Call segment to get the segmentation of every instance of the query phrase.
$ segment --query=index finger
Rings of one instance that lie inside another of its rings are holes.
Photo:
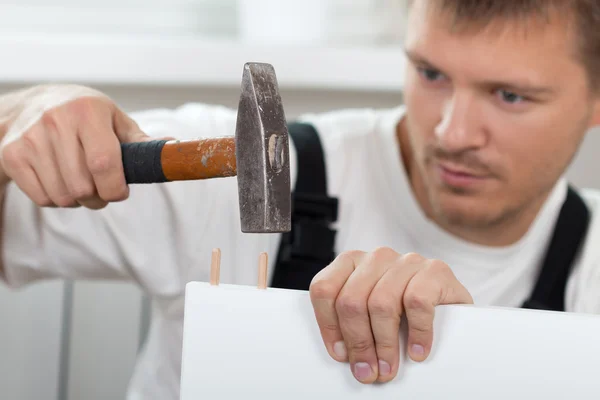
[[[336,300],[341,290],[361,259],[365,253],[360,251],[342,253],[334,259],[332,263],[324,269],[319,272],[313,279],[310,286],[310,296],[318,326],[323,340],[328,352],[333,359],[342,362],[347,361],[347,352],[339,324],[336,309]]]
[[[126,183],[121,154],[120,143],[113,127],[113,113],[109,106],[103,101],[94,99],[85,99],[77,106],[81,108],[81,118],[77,122],[77,129],[84,151],[87,165],[94,181],[99,197],[107,202],[124,200],[128,194],[128,187]]]

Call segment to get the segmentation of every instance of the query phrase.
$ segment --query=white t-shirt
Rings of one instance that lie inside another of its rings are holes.
[[[222,249],[221,282],[254,285],[257,281],[257,261],[259,252],[267,251],[274,263],[280,235],[242,234],[240,228],[236,178],[200,181],[132,186],[129,200],[107,206],[104,210],[38,208],[12,184],[6,194],[3,253],[8,284],[17,287],[42,279],[55,277],[134,280],[154,299],[154,314],[146,346],[140,356],[130,384],[129,399],[176,400],[179,396],[184,287],[191,280],[208,281],[211,250],[217,246]],[[520,306],[532,290],[536,273],[566,193],[566,181],[560,180],[526,236],[516,244],[503,248],[490,248],[465,242],[447,233],[426,219],[413,196],[402,166],[394,128],[405,110],[400,107],[389,110],[347,110],[304,116],[300,119],[314,123],[320,133],[326,155],[328,187],[331,195],[340,197],[336,250],[372,250],[380,246],[388,246],[400,252],[415,252],[447,262],[479,305]],[[174,110],[152,110],[131,115],[146,133],[156,137],[176,135],[180,139],[234,134],[237,112],[220,106],[189,104]],[[599,191],[587,190],[582,192],[593,213],[590,232],[578,263],[568,283],[566,303],[568,312],[600,313],[600,250]],[[295,151],[291,147],[292,178],[295,182]]]

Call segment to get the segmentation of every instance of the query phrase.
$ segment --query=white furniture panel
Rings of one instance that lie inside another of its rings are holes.
[[[348,363],[338,363],[330,357],[325,349],[307,292],[277,289],[260,290],[255,287],[227,285],[211,286],[207,283],[195,282],[187,285],[186,295],[181,394],[181,400],[209,399],[218,400],[245,398],[271,400],[284,398],[288,400],[370,399],[374,400],[459,398],[464,400],[547,399],[565,399],[596,400],[600,391],[600,381],[597,377],[600,361],[600,316],[530,310],[452,305],[436,307],[433,348],[429,358],[423,363],[412,362],[406,355],[406,320],[402,321],[400,371],[392,381],[385,384],[363,385],[353,378]]]

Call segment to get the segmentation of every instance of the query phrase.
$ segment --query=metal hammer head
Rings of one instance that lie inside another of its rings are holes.
[[[262,63],[246,63],[244,67],[240,100],[238,110],[235,137],[237,172],[241,227],[242,232],[251,233],[266,233],[287,232],[291,231],[291,200],[289,154],[289,142],[287,124],[273,65]]]

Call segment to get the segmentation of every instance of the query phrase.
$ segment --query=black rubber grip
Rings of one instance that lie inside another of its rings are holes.
[[[148,142],[128,143],[121,144],[122,157],[126,181],[128,184],[145,183],[159,183],[167,181],[162,168],[161,159],[161,153],[166,140],[156,140]]]

